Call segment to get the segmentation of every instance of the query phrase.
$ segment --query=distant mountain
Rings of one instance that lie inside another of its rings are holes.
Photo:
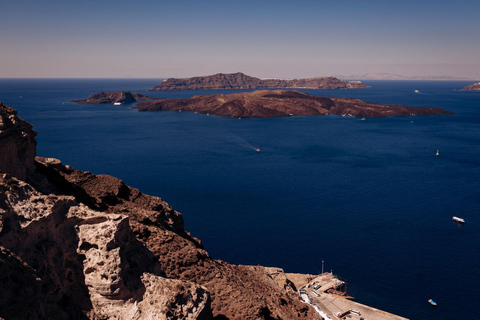
[[[249,89],[275,89],[298,88],[323,89],[339,89],[362,88],[368,87],[359,81],[344,81],[334,77],[321,77],[302,79],[262,79],[246,75],[239,72],[238,73],[226,74],[220,73],[212,75],[187,78],[170,78],[165,80],[150,90],[155,91],[172,91],[195,90],[216,90]]]
[[[478,79],[462,77],[444,76],[407,76],[395,74],[385,73],[366,73],[368,74],[356,75],[336,75],[335,77],[342,79],[347,79],[370,80],[434,80],[443,81],[448,80],[452,81],[459,80],[478,80]]]

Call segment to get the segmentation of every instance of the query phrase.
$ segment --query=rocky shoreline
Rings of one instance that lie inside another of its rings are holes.
[[[476,91],[480,91],[480,82],[476,83],[475,83],[471,85],[466,86],[461,90]]]
[[[16,116],[17,111],[0,103],[0,256],[0,319],[211,319],[321,319],[312,307],[302,302],[295,286],[281,270],[255,266],[234,265],[212,258],[199,240],[183,229],[183,217],[162,199],[144,194],[115,177],[76,170],[56,159],[36,157],[35,132],[30,124]]]
[[[139,103],[134,107],[140,111],[160,111],[164,110],[185,111],[191,111],[199,113],[240,118],[257,117],[264,118],[315,115],[339,115],[359,117],[363,118],[372,117],[406,116],[447,115],[454,113],[440,108],[420,107],[413,107],[401,105],[368,103],[358,99],[348,98],[335,98],[319,97],[296,91],[272,91],[264,90],[260,91],[228,94],[194,96],[188,99],[160,99],[153,101]]]
[[[301,79],[262,79],[249,76],[239,72],[239,73],[226,74],[220,73],[213,75],[188,78],[170,78],[165,80],[158,85],[149,90],[152,91],[173,91],[196,90],[222,90],[245,89],[284,89],[289,88],[293,89],[297,88],[322,89],[339,89],[368,88],[360,81],[346,81],[333,77],[321,77]]]

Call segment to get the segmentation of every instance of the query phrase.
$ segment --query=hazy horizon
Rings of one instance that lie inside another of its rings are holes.
[[[387,73],[408,76],[448,76],[480,79],[480,18],[480,3],[472,1],[457,2],[439,1],[388,3],[381,1],[328,3],[324,4],[317,1],[244,1],[236,3],[217,1],[178,1],[174,3],[159,1],[87,1],[71,3],[54,0],[40,2],[27,0],[1,3],[0,38],[2,49],[0,60],[0,78],[158,78],[199,76],[212,74],[240,72],[257,77],[301,78],[336,75],[357,75],[369,73]]]

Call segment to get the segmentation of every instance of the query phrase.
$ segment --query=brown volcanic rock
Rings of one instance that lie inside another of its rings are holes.
[[[17,117],[17,111],[7,106],[0,102],[0,171],[10,174],[20,179],[25,179],[27,172],[31,172],[35,169],[34,164],[34,160],[36,153],[36,142],[34,138],[36,136],[36,132],[32,130],[32,125],[25,121]]]
[[[480,81],[479,83],[475,83],[471,85],[465,86],[462,90],[479,91],[480,89]]]
[[[41,281],[36,275],[34,270],[8,249],[0,246],[0,283],[2,284],[0,292],[0,317],[10,314],[14,315],[18,319],[46,319],[44,311],[45,307],[41,300]]]
[[[129,91],[120,91],[116,92],[102,92],[91,95],[88,99],[80,99],[71,101],[82,104],[104,104],[123,103],[121,104],[128,103],[133,103],[139,101],[146,100],[150,100],[155,99],[138,93],[132,93]]]
[[[0,173],[0,276],[2,286],[0,296],[0,318],[9,319],[189,319],[208,320],[214,316],[218,319],[320,319],[311,306],[301,302],[293,284],[280,275],[283,270],[277,269],[274,277],[270,268],[232,265],[225,262],[212,259],[199,241],[184,230],[182,216],[159,198],[146,195],[113,177],[75,170],[55,159],[36,157],[35,172],[24,170],[31,184],[5,173]],[[30,137],[34,132],[17,117],[9,130],[22,129],[25,136]]]
[[[182,110],[221,116],[240,117],[277,117],[315,115],[326,115],[330,114],[360,117],[377,117],[423,115],[441,115],[454,113],[438,108],[415,107],[369,103],[361,100],[349,98],[330,98],[313,96],[297,91],[270,91],[264,90],[255,92],[198,96],[188,99],[160,99],[155,101],[139,103],[134,107],[140,111]]]
[[[130,219],[129,223],[138,240],[142,242],[160,263],[161,272],[168,278],[196,283],[207,288],[211,296],[213,313],[216,317],[222,315],[232,319],[264,319],[266,315],[283,319],[317,319],[315,312],[300,301],[294,287],[287,290],[276,282],[263,267],[238,266],[212,259],[202,246],[201,242],[183,229],[183,220],[180,214],[159,198],[145,195],[136,189],[127,186],[119,179],[103,175],[95,175],[65,167],[61,168],[53,167],[41,158],[37,158],[39,169],[60,187],[60,181],[76,186],[69,190],[78,199],[83,198],[85,203],[89,203],[92,208],[100,208],[106,212],[113,213],[119,212],[128,215]]]
[[[324,89],[366,88],[367,86],[359,81],[344,81],[334,77],[322,77],[302,79],[293,79],[289,80],[283,79],[262,79],[249,76],[239,72],[239,73],[226,74],[220,73],[213,75],[188,78],[169,78],[164,81],[150,90],[155,91],[172,91],[195,90],[215,90],[238,89],[264,89],[273,88],[277,89],[284,88],[301,88]]]

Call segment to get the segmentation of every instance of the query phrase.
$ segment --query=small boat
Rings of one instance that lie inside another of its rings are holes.
[[[459,218],[459,217],[454,216],[453,215],[452,220],[459,223],[465,223],[465,220],[463,218]]]
[[[413,92],[418,93],[419,93],[419,90],[416,90]]]
[[[364,116],[361,120],[363,121],[366,120]]]
[[[114,102],[113,105],[122,105],[122,103],[120,102]]]
[[[436,306],[438,304],[436,302],[431,299],[428,300],[428,301],[432,306]]]
[[[260,152],[261,152],[261,149],[260,148],[256,148],[255,151]]]
[[[439,150],[437,148],[436,156],[439,156]]]

